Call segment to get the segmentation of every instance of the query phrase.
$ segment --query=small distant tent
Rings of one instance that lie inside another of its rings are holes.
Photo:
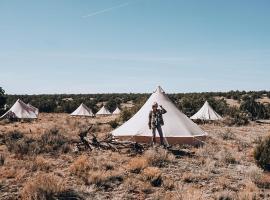
[[[34,111],[34,112],[38,117],[39,111],[39,109],[28,103],[27,106]]]
[[[121,110],[117,107],[112,114],[117,115],[119,115],[121,112]]]
[[[195,114],[191,117],[190,118],[194,120],[200,119],[201,120],[210,120],[208,121],[222,120],[222,118],[219,114],[214,111],[214,110],[207,101],[206,101],[200,110]]]
[[[12,107],[2,116],[0,118],[22,119],[36,119],[37,117],[37,116],[33,109],[31,108],[21,100],[19,98]]]
[[[159,86],[156,90],[138,112],[134,116],[121,126],[113,131],[112,132],[113,136],[120,140],[133,140],[137,142],[150,142],[152,138],[152,132],[148,126],[148,122],[149,112],[151,111],[153,103],[156,102],[164,107],[167,111],[167,113],[163,115],[164,121],[164,126],[162,126],[165,141],[170,144],[197,144],[204,140],[207,134],[197,125],[178,109],[168,97],[165,93],[163,89]],[[159,139],[158,133],[156,138]]]
[[[102,115],[104,116],[107,115],[111,115],[111,113],[107,108],[106,109],[104,105],[96,114],[97,115],[103,116]]]
[[[69,115],[74,116],[82,116],[93,117],[94,115],[91,109],[86,106],[86,105],[82,103],[74,112]]]

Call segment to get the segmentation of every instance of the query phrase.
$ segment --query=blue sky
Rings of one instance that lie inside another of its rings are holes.
[[[270,90],[270,0],[264,0],[169,0],[45,0],[0,0],[0,85],[10,94],[69,93],[138,92],[152,92],[157,85],[161,85],[167,92],[189,92],[212,91],[245,90]]]

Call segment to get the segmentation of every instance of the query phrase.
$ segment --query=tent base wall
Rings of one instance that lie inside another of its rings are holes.
[[[169,145],[181,144],[194,145],[198,145],[203,144],[206,139],[207,136],[205,135],[203,136],[185,137],[166,137],[166,139]],[[124,141],[132,141],[140,143],[151,143],[152,141],[152,137],[146,136],[115,136],[115,138]],[[159,144],[160,142],[160,138],[158,137],[156,137],[156,140]]]

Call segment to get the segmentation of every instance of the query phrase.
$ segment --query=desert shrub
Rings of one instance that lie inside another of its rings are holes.
[[[145,182],[142,180],[140,180],[134,177],[131,177],[127,179],[124,183],[128,193],[136,193],[134,194],[140,193],[142,192],[146,194],[150,194],[154,192],[153,191],[151,187],[151,184],[149,182]]]
[[[8,133],[4,140],[4,142],[7,147],[9,151],[21,156],[29,154],[30,155],[44,153],[56,153],[60,152],[65,153],[69,152],[70,150],[69,140],[64,136],[56,129],[52,129],[42,135],[41,136],[41,137],[36,139],[30,138],[26,136],[19,132],[14,132]]]
[[[215,200],[235,200],[235,195],[232,195],[234,194],[230,191],[226,190],[221,192],[220,191],[217,195],[216,193]]]
[[[260,144],[262,142],[263,138],[262,136],[256,136],[253,141],[253,143],[258,144]]]
[[[224,140],[234,140],[236,137],[234,133],[233,133],[231,129],[226,129],[225,131],[220,133],[221,138]]]
[[[252,166],[247,170],[246,175],[251,181],[255,183],[259,181],[259,179],[260,181],[263,175],[263,171],[259,168],[256,166]]]
[[[17,140],[9,140],[5,141],[7,148],[10,152],[12,152],[21,157],[28,154],[32,154],[36,152],[37,152],[36,146],[37,147],[35,140],[32,139],[27,137],[24,137]]]
[[[3,166],[5,162],[5,156],[2,154],[0,154],[0,166]]]
[[[67,148],[64,145],[68,143],[68,139],[62,134],[60,133],[59,129],[55,128],[54,128],[52,129],[51,129],[47,132],[42,135],[40,140],[39,142],[42,148],[42,151],[47,153],[52,152],[59,150],[63,150],[63,147]]]
[[[120,185],[123,181],[123,175],[120,173],[114,171],[110,171],[99,170],[95,171],[90,171],[88,175],[86,180],[86,184],[93,184],[99,188],[102,189],[107,190],[116,186]]]
[[[74,175],[82,176],[84,175],[90,170],[91,166],[89,162],[89,158],[85,155],[82,155],[78,157],[72,164],[69,169],[70,169],[71,174],[76,174]]]
[[[66,191],[67,191],[65,184],[61,178],[52,174],[38,174],[37,176],[27,182],[26,183],[23,188],[21,192],[21,195],[22,199],[27,200],[38,200],[53,199],[57,199],[57,197]]]
[[[168,151],[162,148],[157,148],[159,149],[155,149],[147,150],[144,154],[144,156],[150,165],[160,167],[164,166],[166,163],[173,162],[175,158],[173,155],[168,153]]]
[[[154,167],[148,167],[144,169],[142,174],[145,180],[150,181],[151,185],[155,187],[157,187],[161,186],[162,183],[161,172],[159,169],[160,168]]]
[[[120,118],[122,122],[126,122],[127,121],[131,118],[133,114],[130,110],[126,109],[123,109],[121,113],[120,114]]]
[[[3,114],[5,110],[4,111],[4,107],[6,103],[6,97],[5,92],[2,88],[1,86],[0,88],[0,115],[2,115]]]
[[[173,190],[175,187],[175,181],[171,178],[167,177],[164,177],[162,178],[163,182],[162,180],[162,185],[165,189],[166,190]]]
[[[136,158],[132,158],[128,163],[126,169],[127,167],[127,170],[133,173],[139,173],[145,168],[148,166],[148,160],[146,158],[142,157],[134,157]]]
[[[184,173],[182,177],[182,180],[186,183],[197,183],[208,180],[210,178],[206,175],[208,174],[203,174],[188,172],[189,173]]]
[[[263,175],[259,178],[261,179],[257,179],[256,182],[254,182],[258,188],[265,189],[270,189],[270,177],[267,175]]]
[[[24,135],[22,135],[24,134],[18,131],[12,131],[8,133],[7,133],[4,138],[4,141],[12,141],[10,142],[16,141],[22,138],[23,138]]]
[[[94,133],[102,131],[101,130],[100,124],[96,124],[92,127],[91,132]]]
[[[254,153],[254,157],[256,161],[257,165],[258,165],[264,169],[266,170],[270,170],[270,136],[267,136],[266,138],[259,142],[255,148]]]
[[[228,115],[223,121],[225,125],[232,126],[243,126],[248,124],[249,122],[249,118],[247,113],[242,111],[239,108],[235,107],[231,107],[233,108],[229,108],[227,114]]]
[[[236,158],[235,158],[231,152],[225,149],[223,150],[222,150],[217,154],[218,158],[222,163],[229,164],[236,164],[237,162]]]
[[[240,108],[241,110],[250,114],[250,119],[252,120],[261,119],[265,119],[269,118],[269,113],[267,113],[267,108],[262,104],[256,101],[256,97],[252,96],[253,97],[247,96],[244,99],[243,97],[243,102],[241,103]]]
[[[51,167],[51,163],[47,161],[44,157],[40,156],[36,156],[32,164],[32,170],[35,171],[41,170],[42,171],[49,171],[49,170]]]
[[[117,120],[113,120],[109,122],[109,125],[114,129],[118,127],[119,125],[118,121]]]

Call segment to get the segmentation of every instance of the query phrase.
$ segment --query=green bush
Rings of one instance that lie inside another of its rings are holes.
[[[243,126],[249,124],[249,122],[248,115],[245,113],[239,110],[238,108],[234,107],[232,108],[230,108],[228,112],[228,117],[225,118],[224,123],[229,126]]]
[[[118,127],[119,125],[118,121],[117,120],[113,120],[109,122],[109,125],[114,129]]]
[[[2,115],[4,111],[4,107],[6,103],[6,99],[5,92],[2,88],[1,86],[0,88],[0,115]]]
[[[127,121],[131,118],[133,113],[129,110],[126,109],[122,110],[122,111],[120,115],[120,118],[122,122],[126,122]]]
[[[258,145],[255,148],[254,153],[254,157],[258,165],[262,168],[266,170],[270,170],[270,136],[269,136],[264,139],[265,140],[260,141]]]
[[[267,108],[262,104],[256,101],[256,98],[254,96],[250,97],[251,96],[246,96],[243,98],[243,102],[241,103],[240,110],[242,110],[244,112],[249,113],[249,116],[251,120],[261,119],[265,119],[269,118],[269,113],[267,112]]]

